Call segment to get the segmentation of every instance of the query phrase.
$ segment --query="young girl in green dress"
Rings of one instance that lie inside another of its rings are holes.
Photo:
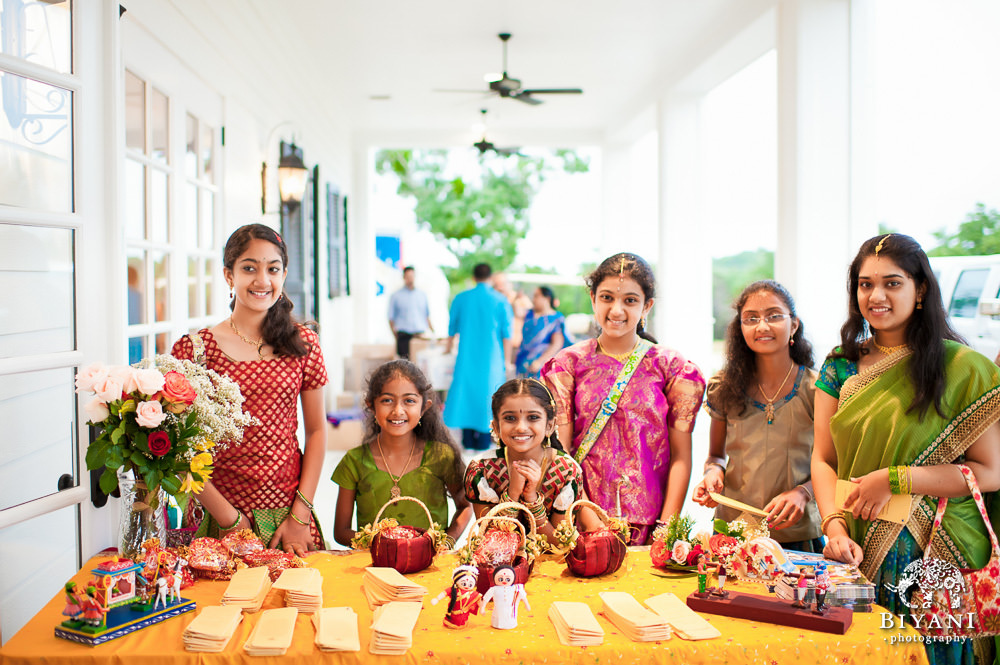
[[[354,510],[357,505],[357,524],[359,528],[373,522],[379,511],[390,499],[399,496],[415,497],[426,505],[434,521],[443,526],[448,524],[447,534],[453,539],[461,535],[471,516],[471,510],[463,490],[465,466],[434,402],[432,386],[422,372],[410,361],[394,360],[383,365],[371,375],[364,400],[366,415],[366,432],[362,445],[349,451],[337,466],[331,479],[340,486],[335,515],[334,540],[343,545],[349,545],[355,533],[351,527]],[[427,528],[425,513],[415,502],[401,501],[387,507],[381,518],[394,518],[402,525]],[[454,499],[456,511],[449,524],[447,501],[448,494]]]

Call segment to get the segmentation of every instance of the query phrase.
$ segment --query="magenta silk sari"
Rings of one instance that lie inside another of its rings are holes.
[[[582,465],[586,496],[613,515],[620,515],[639,528],[633,531],[633,543],[642,544],[661,514],[670,462],[668,428],[691,432],[704,395],[705,381],[699,368],[675,351],[655,344],[642,360],[624,391],[617,410],[609,419]],[[558,425],[573,424],[573,441],[562,443],[570,454],[575,454],[624,363],[598,352],[596,339],[587,339],[561,351],[545,365],[541,373],[556,400]]]

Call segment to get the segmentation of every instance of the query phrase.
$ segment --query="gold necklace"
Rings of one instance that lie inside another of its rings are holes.
[[[237,328],[231,316],[228,320],[233,331],[241,340],[250,345],[255,347],[258,353],[259,359],[263,360],[264,356],[262,350],[264,343],[263,339],[255,341],[242,334]]]
[[[606,350],[601,343],[599,337],[597,340],[598,347],[601,353],[623,363],[632,355],[639,343],[638,338],[632,348],[626,352],[618,354],[613,353]]]
[[[872,341],[875,347],[882,353],[887,356],[894,354],[904,349],[908,349],[908,344],[905,343],[903,344],[889,347],[880,345],[875,339],[876,338],[872,337]]]
[[[795,362],[792,362],[781,384],[773,396],[769,398],[766,394],[761,383],[758,383],[758,387],[762,396],[766,400],[765,412],[767,419],[767,424],[769,425],[773,424],[775,411],[774,406],[774,401],[780,394],[792,371],[795,366]]]
[[[377,446],[386,468],[386,471],[393,482],[393,486],[390,490],[390,497],[393,499],[399,498],[401,494],[399,483],[406,470],[409,465],[412,458],[414,447],[411,442],[410,450],[404,467],[404,471],[398,477],[393,475],[389,467],[388,461],[381,447],[380,440],[380,432],[377,436]]]

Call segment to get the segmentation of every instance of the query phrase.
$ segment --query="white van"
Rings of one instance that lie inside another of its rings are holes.
[[[1000,352],[1000,255],[976,256],[930,257],[930,264],[941,287],[942,299],[953,328],[963,336],[973,348],[992,359]]]

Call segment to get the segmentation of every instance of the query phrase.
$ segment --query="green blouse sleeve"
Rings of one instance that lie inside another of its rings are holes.
[[[363,451],[363,446],[350,450],[340,461],[330,479],[343,488],[356,491],[361,474],[361,461],[359,451]]]
[[[845,381],[857,373],[857,363],[842,357],[836,357],[831,354],[825,360],[819,372],[815,385],[819,389],[835,398],[839,399],[840,391]]]

